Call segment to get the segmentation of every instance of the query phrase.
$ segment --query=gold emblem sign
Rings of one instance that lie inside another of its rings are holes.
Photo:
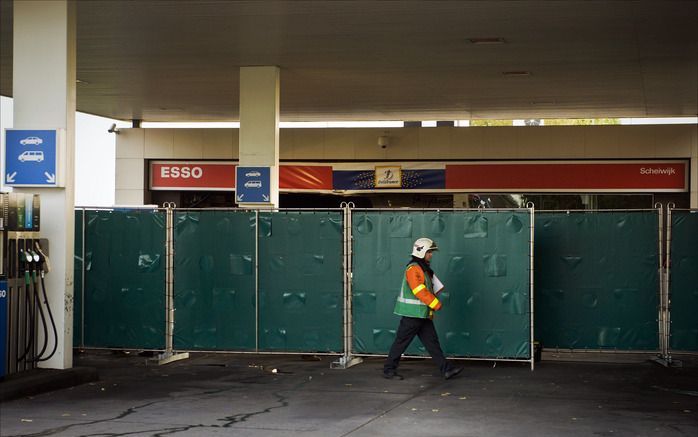
[[[375,188],[400,188],[402,185],[402,172],[400,166],[375,166]]]

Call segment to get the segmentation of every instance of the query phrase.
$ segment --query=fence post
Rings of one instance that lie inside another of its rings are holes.
[[[81,287],[81,320],[80,318],[81,326],[81,335],[80,348],[84,348],[85,342],[85,273],[86,269],[85,262],[86,235],[87,235],[85,226],[86,224],[86,208],[82,208],[82,213],[81,222],[82,220],[81,230],[82,234],[81,239]]]
[[[529,218],[530,222],[529,260],[530,260],[529,271],[529,283],[530,305],[530,367],[532,372],[535,368],[535,345],[534,322],[534,258],[535,230],[535,208],[533,202],[528,202],[526,206],[528,209],[530,214]]]
[[[259,352],[259,279],[259,238],[260,234],[259,225],[259,209],[255,209],[255,214],[255,261],[254,265],[255,279],[255,352]]]
[[[654,207],[658,209],[659,217],[659,227],[658,234],[660,281],[659,336],[660,355],[654,361],[666,367],[671,367],[675,365],[680,365],[680,361],[673,364],[669,344],[670,338],[670,310],[669,283],[671,256],[671,236],[672,226],[671,209],[675,206],[672,202],[667,204],[666,221],[666,234],[663,235],[664,227],[664,216],[662,203],[657,202]]]
[[[171,362],[189,358],[189,352],[177,353],[173,350],[173,341],[175,317],[174,298],[174,212],[176,205],[174,202],[165,202],[166,226],[165,255],[165,261],[166,269],[165,273],[166,313],[166,347],[164,352],[151,361],[156,361],[158,365],[163,365]]]
[[[666,328],[665,323],[666,311],[665,296],[666,298],[665,279],[665,263],[663,239],[664,220],[663,207],[661,203],[657,202],[654,206],[657,210],[658,214],[658,233],[659,277],[660,286],[659,293],[658,327],[659,343],[659,351],[660,353],[658,359],[660,362],[664,363],[666,359]]]
[[[672,226],[672,210],[675,206],[674,202],[667,203],[667,221],[666,244],[664,275],[665,307],[665,318],[664,322],[665,326],[665,347],[664,356],[668,366],[672,366],[672,358],[670,350],[671,324],[671,311],[670,288],[671,254]]]
[[[353,340],[352,299],[352,280],[353,274],[352,267],[353,263],[352,242],[352,214],[351,209],[355,206],[353,202],[343,202],[339,205],[343,210],[343,275],[344,307],[343,316],[344,320],[343,327],[343,336],[344,354],[336,361],[332,362],[330,367],[334,369],[346,369],[357,364],[361,363],[364,359],[352,356]]]

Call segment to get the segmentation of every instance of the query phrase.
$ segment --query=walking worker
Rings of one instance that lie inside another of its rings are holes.
[[[438,250],[436,243],[428,238],[419,238],[414,242],[411,260],[407,265],[394,311],[395,315],[402,315],[396,336],[384,365],[383,376],[388,379],[404,379],[397,371],[401,355],[417,335],[437,365],[444,378],[449,379],[459,374],[464,368],[452,366],[446,359],[440,346],[437,334],[433,322],[434,312],[440,310],[442,305],[436,295],[443,287],[435,276],[430,264],[434,251]],[[434,284],[438,285],[438,290],[434,289]]]

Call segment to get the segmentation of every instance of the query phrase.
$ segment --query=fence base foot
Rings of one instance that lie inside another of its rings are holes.
[[[157,358],[150,359],[149,362],[155,364],[159,365],[163,365],[168,364],[172,362],[189,358],[189,352],[181,353],[176,353],[166,352],[159,354]]]
[[[666,358],[660,357],[656,357],[651,360],[652,361],[667,368],[672,367],[683,367],[683,363],[679,360],[675,360],[670,357]]]
[[[361,357],[345,356],[341,356],[338,360],[331,363],[330,368],[333,369],[346,369],[355,365],[362,363],[363,359]]]

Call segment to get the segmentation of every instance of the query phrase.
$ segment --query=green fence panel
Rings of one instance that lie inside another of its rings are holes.
[[[264,351],[343,352],[343,213],[338,211],[282,211],[259,213],[259,348]]]
[[[164,349],[165,342],[165,214],[159,211],[135,210],[86,211],[85,264],[84,334],[86,347],[104,347],[146,349]]]
[[[537,212],[535,216],[535,338],[544,348],[643,350],[658,350],[658,295],[659,291],[658,232],[658,213],[653,211],[631,212]]]
[[[82,248],[83,240],[83,220],[84,210],[75,210],[74,215],[74,245],[74,288],[73,311],[73,346],[78,347],[83,346],[82,341],[82,331],[83,327],[82,310],[82,288],[83,284],[82,279],[83,268],[84,268]]]
[[[446,287],[439,296],[444,308],[435,314],[435,322],[444,353],[452,356],[530,359],[530,215],[528,211],[412,211],[358,211],[353,211],[353,271],[352,300],[354,353],[386,354],[394,338],[400,318],[392,313],[414,240],[423,236],[434,239],[439,247],[432,261],[433,270]],[[426,350],[416,338],[406,353],[425,356]]]
[[[187,212],[174,212],[174,303],[175,307],[174,348],[182,350],[254,350],[256,345],[255,326],[256,311],[255,294],[255,212],[203,210]]]
[[[671,321],[669,346],[672,351],[698,351],[698,319],[696,315],[698,308],[698,211],[672,211],[672,218],[670,276]]]

